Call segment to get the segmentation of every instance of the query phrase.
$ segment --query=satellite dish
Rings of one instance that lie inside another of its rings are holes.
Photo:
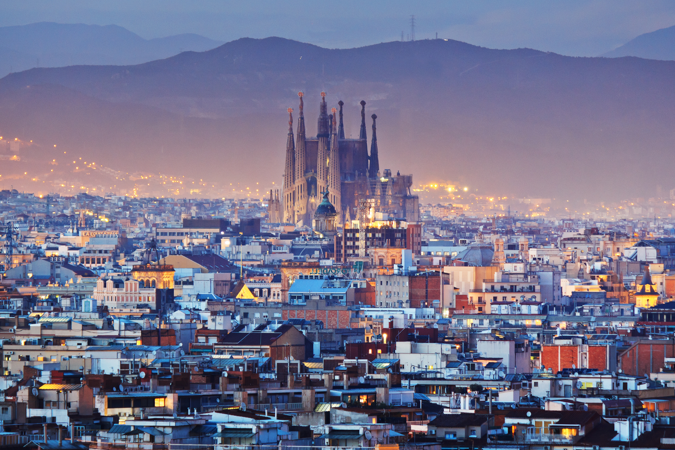
[[[153,350],[152,353],[153,355],[157,355],[157,350]]]
[[[372,435],[370,431],[368,430],[367,429],[364,433],[364,435],[367,440],[371,440],[372,439]]]
[[[581,389],[583,387],[583,383],[581,381],[577,381],[576,383],[576,387],[577,389]]]
[[[576,372],[575,371],[574,376],[579,376],[579,374],[580,373]]]
[[[503,371],[499,371],[498,374],[498,375],[500,379],[505,377],[505,373]]]
[[[558,381],[558,383],[557,381],[558,387],[562,387],[563,385],[562,381]]]
[[[146,377],[146,373],[142,371],[139,375],[141,379],[144,379]]]
[[[222,374],[223,377],[227,377],[228,376],[228,372],[227,371],[223,371]]]
[[[198,372],[199,370],[198,366],[195,366],[194,368],[194,372]]]
[[[38,396],[39,391],[38,390],[35,386],[34,388],[33,386],[32,391],[33,396]]]
[[[359,384],[365,384],[365,378],[363,377],[359,377],[358,380]]]
[[[122,384],[120,384],[119,389],[120,392],[124,392],[124,388]]]
[[[526,414],[526,415],[528,418],[531,417],[532,414],[531,411],[528,411]]]
[[[113,387],[113,391],[116,392],[117,390],[117,388],[115,387]]]
[[[589,405],[585,404],[583,406],[584,411],[588,411],[588,406]]]
[[[180,353],[180,355],[183,356],[185,355],[184,349],[183,351],[181,348]]]

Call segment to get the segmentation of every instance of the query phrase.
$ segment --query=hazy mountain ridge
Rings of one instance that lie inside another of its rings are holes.
[[[613,50],[602,55],[606,57],[623,57],[630,56],[648,59],[661,60],[675,60],[675,26],[673,26],[640,35],[623,45]]]
[[[187,52],[164,60],[126,67],[87,66],[30,70],[0,79],[0,93],[18,101],[0,106],[0,125],[40,139],[58,139],[66,145],[94,152],[95,158],[135,169],[157,165],[194,176],[215,179],[281,181],[287,128],[286,107],[297,108],[297,91],[305,91],[305,115],[309,135],[315,132],[320,90],[326,90],[330,107],[344,99],[347,135],[358,135],[359,99],[367,99],[367,116],[377,112],[380,167],[414,173],[417,181],[452,180],[493,193],[591,200],[653,195],[656,183],[671,190],[668,167],[675,162],[671,148],[675,135],[672,119],[675,108],[675,63],[634,59],[574,58],[530,50],[491,50],[453,41],[394,42],[347,50],[331,50],[278,38],[237,40],[203,53]],[[157,149],[172,157],[157,161]],[[51,99],[49,92],[60,90],[58,101]]]
[[[182,51],[202,51],[214,48],[223,43],[194,34],[185,34],[153,39],[145,39],[122,27],[114,25],[103,26],[79,24],[63,24],[43,22],[28,25],[0,27],[0,47],[15,53],[0,58],[0,77],[12,72],[17,72],[37,67],[58,67],[74,65],[121,65],[136,64],[168,57],[175,55]]]

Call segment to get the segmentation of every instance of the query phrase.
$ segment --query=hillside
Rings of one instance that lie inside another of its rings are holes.
[[[675,60],[675,26],[673,26],[640,35],[623,45],[603,55],[607,57],[621,57],[630,56],[648,59],[661,60]]]
[[[414,173],[417,182],[454,181],[493,195],[516,195],[568,199],[573,202],[655,195],[657,185],[672,190],[669,167],[675,162],[673,115],[675,107],[675,63],[635,59],[574,58],[529,50],[492,50],[448,40],[385,43],[356,49],[332,50],[278,38],[237,40],[203,53],[190,52],[135,66],[84,66],[30,70],[0,79],[0,95],[9,100],[0,102],[0,133],[47,143],[57,143],[124,172],[153,171],[210,180],[215,183],[248,185],[257,182],[266,189],[282,181],[288,106],[297,108],[297,91],[305,91],[307,131],[314,134],[320,91],[326,89],[330,106],[345,100],[346,135],[358,135],[358,101],[367,100],[367,115],[377,112],[380,167]]]
[[[155,39],[145,39],[122,27],[113,25],[104,26],[77,24],[63,24],[43,22],[28,25],[0,27],[0,78],[11,72],[17,72],[37,67],[58,67],[74,65],[118,65],[137,64],[173,56],[183,51],[203,51],[217,47],[220,43],[195,34],[185,34]]]

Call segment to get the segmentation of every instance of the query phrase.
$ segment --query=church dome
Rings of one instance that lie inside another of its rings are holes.
[[[332,216],[337,215],[336,209],[328,199],[328,192],[325,192],[323,196],[323,200],[318,206],[315,212],[315,217],[323,215],[324,216]]]

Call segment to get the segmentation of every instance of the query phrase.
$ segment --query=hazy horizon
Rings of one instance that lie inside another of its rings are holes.
[[[675,3],[661,0],[639,2],[602,0],[596,1],[569,1],[562,3],[527,1],[505,3],[496,1],[474,2],[435,2],[377,1],[365,3],[351,1],[323,4],[319,6],[296,0],[282,3],[269,0],[246,3],[214,1],[184,2],[177,0],[150,0],[139,3],[128,0],[114,2],[75,0],[55,2],[44,0],[30,0],[19,2],[1,0],[0,26],[24,25],[38,22],[79,23],[95,25],[119,25],[147,39],[166,37],[186,33],[195,33],[214,40],[227,42],[243,37],[261,38],[277,36],[331,48],[351,48],[397,40],[410,38],[410,16],[415,14],[417,39],[440,37],[496,49],[529,48],[572,56],[596,56],[609,51],[644,33],[675,25]]]

